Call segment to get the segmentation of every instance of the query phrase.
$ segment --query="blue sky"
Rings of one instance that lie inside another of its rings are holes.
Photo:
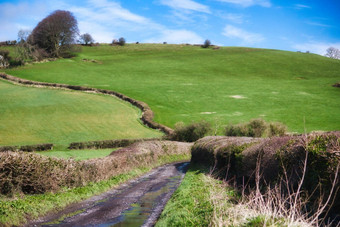
[[[17,34],[20,29],[32,30],[40,21],[53,11],[58,9],[71,11],[77,19],[80,33],[90,33],[97,42],[110,42],[115,38],[124,37],[129,42],[152,42],[159,43],[163,42],[174,43],[203,43],[205,39],[209,39],[214,44],[226,46],[242,46],[268,48],[295,51],[308,51],[323,55],[328,47],[333,46],[340,49],[340,0],[334,0],[208,0],[62,0],[47,1],[43,0],[14,0],[10,1],[0,0],[0,41],[17,39]]]

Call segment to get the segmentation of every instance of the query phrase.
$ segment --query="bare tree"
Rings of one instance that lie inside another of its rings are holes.
[[[19,30],[18,34],[18,38],[17,43],[27,42],[29,37],[30,36],[32,31],[30,30],[26,30],[20,29],[22,30]]]
[[[90,34],[88,33],[84,33],[86,34],[82,34],[80,37],[80,40],[82,44],[86,45],[91,44],[95,41],[94,40]]]
[[[57,10],[52,13],[40,22],[34,29],[32,33],[32,40],[33,44],[43,49],[47,52],[52,56],[59,57],[66,53],[70,51],[70,45],[75,43],[75,40],[79,32],[76,18],[68,11]]]
[[[324,55],[326,56],[333,59],[340,59],[340,50],[336,48],[333,47],[329,47],[326,51],[328,52]]]

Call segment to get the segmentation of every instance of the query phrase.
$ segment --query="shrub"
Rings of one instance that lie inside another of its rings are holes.
[[[225,129],[225,135],[228,136],[235,136],[239,137],[244,136],[248,136],[248,128],[246,124],[241,124],[235,125],[229,124]]]
[[[287,130],[287,126],[279,122],[271,122],[269,125],[268,132],[268,136],[270,137],[277,136],[281,136],[285,135]]]
[[[262,119],[254,119],[250,121],[248,125],[249,129],[248,134],[247,136],[256,137],[262,137],[267,127],[267,126],[266,122]]]
[[[171,140],[182,141],[189,142],[193,142],[203,137],[210,131],[211,131],[211,126],[208,122],[204,121],[200,121],[202,122],[193,123],[185,126],[183,122],[176,123],[174,132],[169,136]]]
[[[206,39],[208,40],[205,40],[203,46],[202,44],[202,48],[208,48],[211,44],[210,40]]]
[[[120,46],[124,46],[126,42],[125,38],[121,37],[120,39],[119,37],[118,43]]]
[[[340,193],[336,194],[340,187],[339,183],[340,178],[338,174],[339,173],[340,159],[338,153],[340,146],[340,132],[331,132],[333,133],[314,134],[307,136],[292,136],[276,137],[268,139],[264,139],[221,137],[206,137],[196,142],[192,148],[192,163],[196,163],[208,165],[212,168],[217,176],[224,178],[231,183],[233,183],[245,192],[252,192],[254,188],[258,186],[257,190],[263,192],[271,188],[279,187],[283,199],[286,196],[296,196],[304,202],[306,202],[301,209],[307,209],[306,212],[317,212],[320,204],[326,204],[325,209],[319,210],[321,212],[327,213],[327,209],[330,208],[330,214],[338,215],[340,208]],[[303,200],[305,197],[309,201]],[[332,200],[327,201],[328,197]]]
[[[96,182],[107,179],[118,174],[126,172],[136,167],[145,167],[158,162],[160,157],[171,155],[178,155],[189,156],[191,145],[186,143],[163,141],[149,141],[134,144],[130,147],[112,152],[109,156],[100,159],[81,161],[76,161],[72,159],[68,160],[45,156],[34,153],[20,152],[6,152],[0,153],[0,194],[8,195],[12,195],[17,192],[27,194],[33,194],[57,191],[64,187],[76,187],[85,185],[91,182]]]
[[[262,119],[253,119],[248,123],[234,125],[230,124],[225,129],[225,135],[228,136],[238,136],[259,137],[263,137],[266,135],[270,137],[275,136],[282,136],[286,133],[287,127],[283,124],[279,122],[274,122],[268,123],[266,122]]]
[[[9,65],[9,62],[11,59],[9,55],[9,51],[5,50],[0,50],[0,68],[5,68],[9,67],[10,63]]]

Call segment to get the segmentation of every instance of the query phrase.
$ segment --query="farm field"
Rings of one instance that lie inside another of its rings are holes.
[[[113,97],[108,96],[71,91],[52,89],[27,87],[16,85],[0,80],[0,145],[25,145],[45,143],[53,143],[60,149],[72,142],[112,139],[160,137],[162,134],[156,130],[152,130],[146,127],[138,120],[140,115],[140,110],[125,102]]]
[[[222,132],[222,128],[229,123],[235,123],[246,122],[254,118],[262,118],[267,121],[279,121],[287,125],[290,132],[299,132],[319,130],[328,131],[340,129],[340,89],[331,86],[335,83],[340,81],[340,61],[312,54],[290,52],[276,50],[232,47],[222,47],[217,50],[200,48],[196,46],[182,45],[140,44],[129,44],[123,47],[103,45],[92,47],[84,47],[77,57],[32,65],[6,70],[8,74],[36,81],[53,82],[92,87],[117,91],[133,98],[147,103],[155,113],[155,121],[171,127],[180,121],[187,123],[204,119],[210,122]],[[81,135],[81,140],[85,140],[89,137]],[[107,132],[101,134],[107,136]]]
[[[42,155],[50,156],[48,157],[54,157],[67,159],[72,158],[76,160],[84,160],[96,158],[101,158],[107,156],[115,150],[117,150],[113,148],[109,148],[111,149],[101,149],[93,150],[95,149],[81,150],[66,150],[68,149],[60,150],[54,149],[53,151],[49,151],[35,152]]]

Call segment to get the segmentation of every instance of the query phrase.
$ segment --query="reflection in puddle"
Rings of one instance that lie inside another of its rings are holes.
[[[164,196],[165,194],[170,192],[171,194],[175,191],[179,184],[182,178],[181,176],[175,176],[169,178],[167,183],[162,185],[162,186],[151,188],[150,191],[144,194],[137,203],[131,204],[130,208],[124,211],[120,216],[109,222],[98,225],[102,227],[111,226],[119,227],[123,226],[125,227],[142,226],[149,217],[153,210]],[[187,163],[180,166],[178,170],[182,172],[187,165]]]

